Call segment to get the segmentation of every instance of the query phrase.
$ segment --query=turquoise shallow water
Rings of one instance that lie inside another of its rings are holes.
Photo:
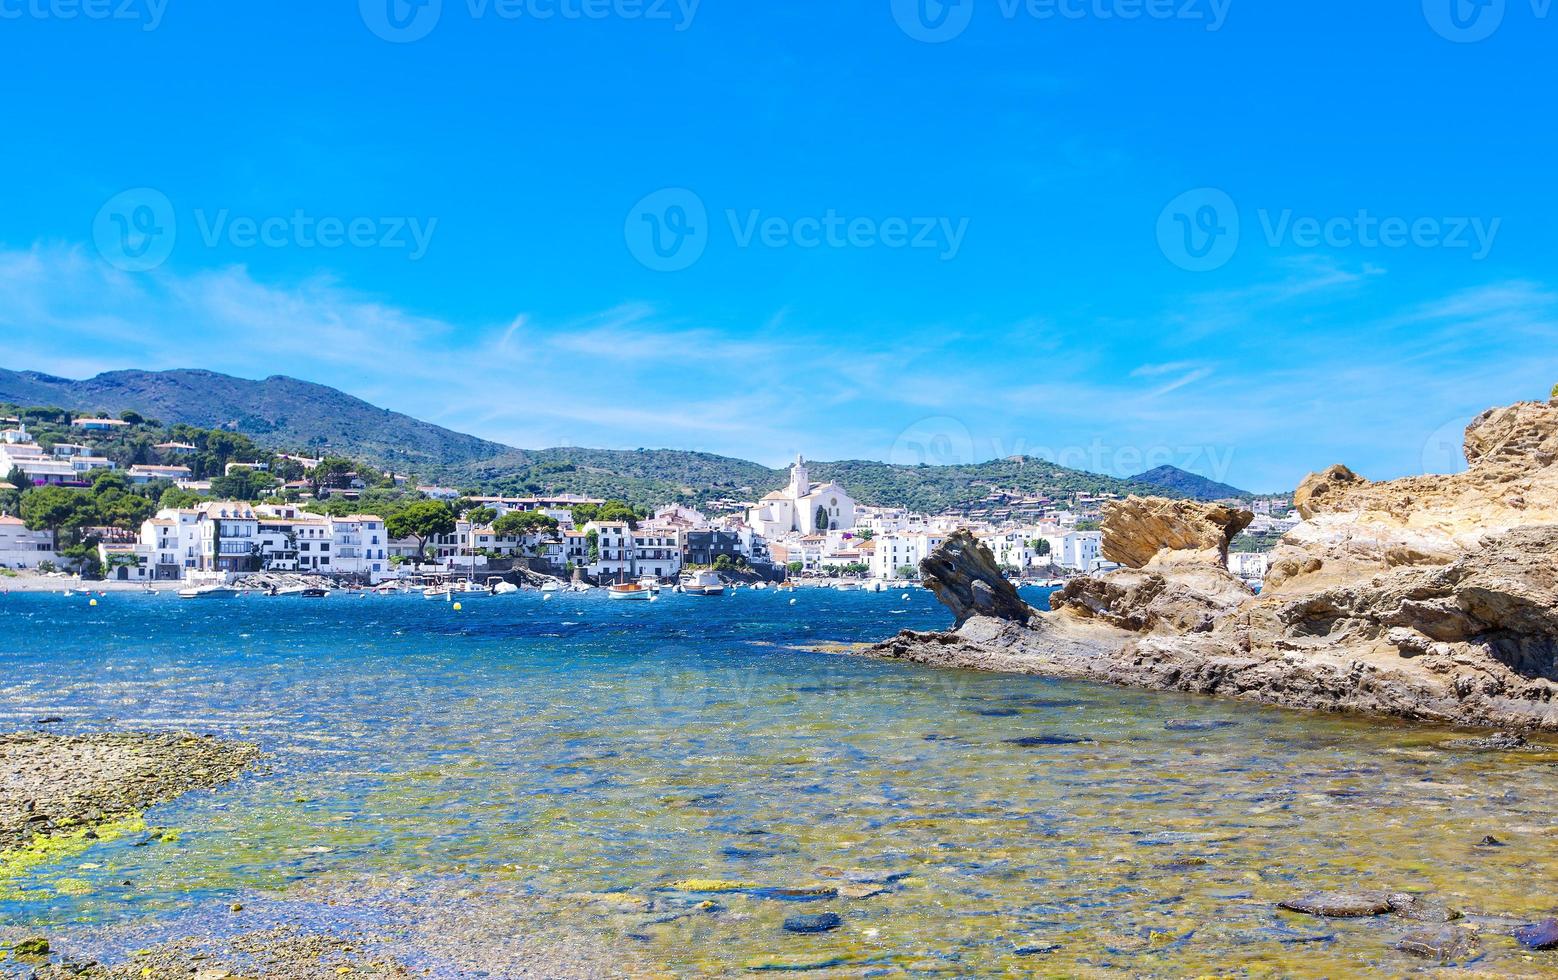
[[[240,899],[258,914],[294,914],[382,927],[418,904],[408,890],[523,908],[528,929],[559,923],[623,952],[623,971],[693,975],[808,965],[827,975],[1336,975],[1426,968],[1390,947],[1410,925],[1393,919],[1333,923],[1277,911],[1274,902],[1310,887],[1365,886],[1431,892],[1473,911],[1550,915],[1558,856],[1558,756],[1545,752],[1491,757],[1440,749],[1450,733],[1103,687],[879,663],[812,649],[949,623],[928,592],[911,596],[801,591],[795,601],[775,592],[613,604],[600,595],[521,595],[468,602],[463,612],[415,597],[198,600],[111,594],[96,608],[54,595],[0,597],[0,729],[25,728],[38,715],[65,716],[64,730],[178,728],[257,741],[269,761],[235,785],[157,808],[146,820],[180,833],[146,846],[144,834],[108,841],[0,885],[0,922],[64,936],[108,957],[164,937],[234,929],[225,907]],[[1558,962],[1518,950],[1490,925],[1467,970],[1543,976]],[[819,936],[785,932],[787,916],[837,912],[843,927]],[[462,954],[423,946],[408,957],[438,974],[459,975]],[[782,893],[843,885],[845,896]],[[1474,847],[1488,833],[1509,846]]]

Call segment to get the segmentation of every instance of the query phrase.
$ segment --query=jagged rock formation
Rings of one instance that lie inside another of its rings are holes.
[[[1051,599],[1052,613],[997,623],[958,604],[959,630],[949,635],[904,634],[870,651],[872,655],[1230,696],[1290,706],[1519,728],[1558,727],[1558,405],[1558,400],[1490,410],[1471,423],[1466,433],[1467,472],[1374,483],[1336,465],[1305,480],[1296,499],[1305,521],[1282,541],[1261,595],[1252,595],[1223,568],[1226,542],[1243,515],[1205,511],[1178,502],[1130,500],[1112,509],[1105,521],[1105,554],[1134,567],[1071,582]]]
[[[1138,633],[1166,632],[1176,634],[1208,632],[1220,620],[1253,595],[1250,588],[1223,568],[1211,565],[1188,565],[1156,571],[1122,569],[1099,576],[1075,578],[1051,596],[1051,608],[1082,618],[1096,618],[1116,627]]]
[[[1226,566],[1228,549],[1232,539],[1253,521],[1253,512],[1194,501],[1133,497],[1105,505],[1102,522],[1103,539],[1102,554],[1108,560],[1137,570],[1152,564],[1201,563]]]
[[[977,615],[1025,624],[1038,612],[1020,598],[1015,587],[1004,577],[991,552],[968,531],[960,530],[948,537],[934,553],[922,561],[920,567],[925,583],[954,614],[959,627]]]

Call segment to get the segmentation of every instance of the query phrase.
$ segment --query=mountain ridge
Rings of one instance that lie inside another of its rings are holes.
[[[1256,494],[1208,478],[1173,465],[1164,465],[1134,476],[1132,480],[1164,489],[1178,491],[1180,495],[1199,500],[1211,501],[1226,499],[1249,499]]]
[[[422,478],[505,493],[572,492],[625,498],[636,504],[751,499],[786,482],[786,471],[735,458],[673,449],[610,450],[569,447],[523,449],[469,435],[377,406],[329,386],[278,374],[254,381],[203,369],[111,371],[80,381],[37,372],[0,369],[0,402],[117,414],[129,409],[166,422],[238,430],[266,448],[339,453]],[[868,459],[812,463],[814,476],[843,484],[863,504],[906,507],[930,512],[981,505],[995,494],[1162,493],[1190,496],[1179,489],[1070,469],[1036,458],[1018,457],[957,466],[900,466]]]

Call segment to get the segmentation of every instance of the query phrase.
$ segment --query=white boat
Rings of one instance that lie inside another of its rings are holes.
[[[724,585],[717,573],[707,570],[688,573],[680,582],[680,591],[690,596],[711,597],[723,596],[725,589]]]
[[[218,586],[187,587],[178,591],[177,596],[182,599],[189,599],[228,596],[235,594],[236,590],[228,587]]]
[[[661,586],[658,580],[652,576],[645,576],[639,577],[638,584],[650,590],[652,595],[656,595],[661,591]]]
[[[883,580],[872,580],[864,585],[865,591],[873,593],[882,593],[887,591],[888,586]]]
[[[654,598],[654,593],[640,582],[634,582],[608,586],[608,597],[613,600],[631,600],[646,601]]]
[[[422,595],[426,599],[440,601],[450,601],[452,597],[452,590],[447,586],[434,586],[423,589]]]
[[[858,591],[860,587],[859,583],[852,581],[839,581],[834,584],[833,588],[837,591],[845,592],[854,591]]]
[[[492,587],[492,593],[495,595],[504,595],[516,593],[520,591],[518,586],[505,581],[496,582]]]
[[[550,579],[541,585],[540,591],[544,593],[555,593],[563,590],[563,584],[558,580],[554,579]]]

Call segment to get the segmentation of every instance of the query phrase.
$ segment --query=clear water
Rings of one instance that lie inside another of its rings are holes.
[[[196,794],[147,814],[149,823],[179,830],[178,840],[137,847],[135,834],[0,883],[0,924],[61,937],[106,957],[167,937],[230,930],[230,901],[279,916],[318,907],[329,921],[391,927],[423,895],[451,887],[471,908],[525,896],[530,929],[564,928],[622,950],[622,971],[701,976],[787,965],[839,976],[1155,975],[1339,976],[1429,968],[1390,946],[1413,925],[1400,920],[1324,921],[1275,910],[1276,901],[1313,888],[1376,887],[1433,893],[1471,911],[1551,915],[1558,858],[1558,753],[1483,756],[1438,748],[1452,733],[1096,686],[887,664],[811,649],[948,624],[930,595],[812,592],[790,598],[774,592],[616,604],[596,595],[520,595],[467,602],[463,611],[416,597],[196,600],[113,594],[89,609],[79,597],[0,597],[0,729],[22,728],[40,714],[64,715],[69,730],[178,728],[253,740],[271,754],[266,766],[216,794]],[[1466,970],[1532,976],[1558,972],[1558,953],[1527,953],[1491,930]],[[854,880],[882,882],[881,895],[802,901],[767,890]],[[469,951],[425,941],[410,957],[436,974],[457,975]],[[784,931],[788,915],[836,911],[843,927],[817,936]],[[710,895],[671,887],[688,879],[717,879],[750,887]],[[1489,833],[1509,846],[1475,847]]]

